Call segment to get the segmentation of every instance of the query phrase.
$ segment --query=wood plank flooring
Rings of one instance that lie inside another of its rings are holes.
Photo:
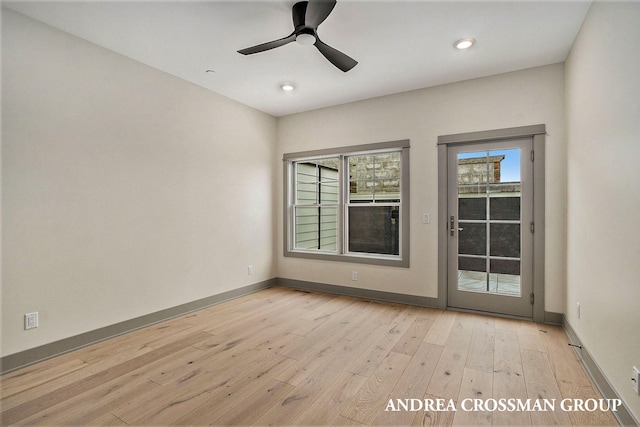
[[[610,412],[562,411],[559,402],[565,398],[600,399],[599,395],[559,327],[449,311],[445,311],[274,287],[154,325],[1,376],[1,425],[370,425],[618,425]],[[520,399],[556,399],[555,411],[531,411],[461,410],[464,399]],[[390,401],[412,399],[451,402],[457,410],[386,410]]]

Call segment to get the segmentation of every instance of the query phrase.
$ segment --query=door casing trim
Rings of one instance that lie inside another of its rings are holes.
[[[482,131],[439,136],[437,145],[438,151],[438,286],[438,308],[448,309],[447,285],[448,279],[447,259],[448,255],[447,247],[448,243],[447,235],[448,229],[448,153],[449,147],[462,144],[471,144],[508,139],[530,137],[533,142],[534,159],[533,172],[534,176],[533,191],[533,220],[535,224],[533,258],[533,291],[534,295],[533,314],[533,321],[545,323],[545,256],[545,146],[546,124],[535,125]]]

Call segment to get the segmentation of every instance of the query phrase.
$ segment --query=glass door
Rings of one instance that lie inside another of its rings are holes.
[[[531,297],[533,276],[532,271],[533,240],[532,235],[533,201],[532,163],[530,158],[532,139],[526,139],[458,146],[450,148],[448,162],[449,210],[448,305],[454,307],[531,318],[533,313]]]

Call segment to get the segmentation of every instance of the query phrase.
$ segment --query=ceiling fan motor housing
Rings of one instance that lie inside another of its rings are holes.
[[[332,11],[336,4],[336,0],[310,0],[308,1],[301,1],[294,4],[292,10],[292,18],[294,26],[294,32],[285,37],[237,51],[242,54],[247,55],[265,51],[285,45],[294,41],[302,45],[313,45],[319,50],[321,54],[335,66],[344,72],[348,71],[358,63],[354,59],[321,41],[318,36],[316,31],[318,26],[325,20]]]
[[[292,11],[292,16],[295,29],[296,41],[297,42],[302,45],[310,45],[315,44],[317,37],[315,29],[306,25],[306,12],[308,1],[301,1],[294,4]]]

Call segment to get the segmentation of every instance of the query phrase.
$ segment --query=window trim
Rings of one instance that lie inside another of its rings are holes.
[[[283,257],[288,257],[367,264],[408,268],[410,264],[410,161],[409,156],[410,140],[401,140],[317,150],[283,154]],[[345,189],[348,184],[348,171],[341,162],[340,176],[338,214],[337,252],[330,252],[317,250],[309,251],[293,248],[294,232],[293,202],[295,195],[292,183],[295,162],[324,157],[333,157],[337,156],[343,159],[347,156],[366,154],[372,154],[389,151],[401,151],[401,192],[400,215],[401,222],[400,239],[400,255],[371,254],[356,252],[348,252],[345,246],[345,211],[347,207]]]

